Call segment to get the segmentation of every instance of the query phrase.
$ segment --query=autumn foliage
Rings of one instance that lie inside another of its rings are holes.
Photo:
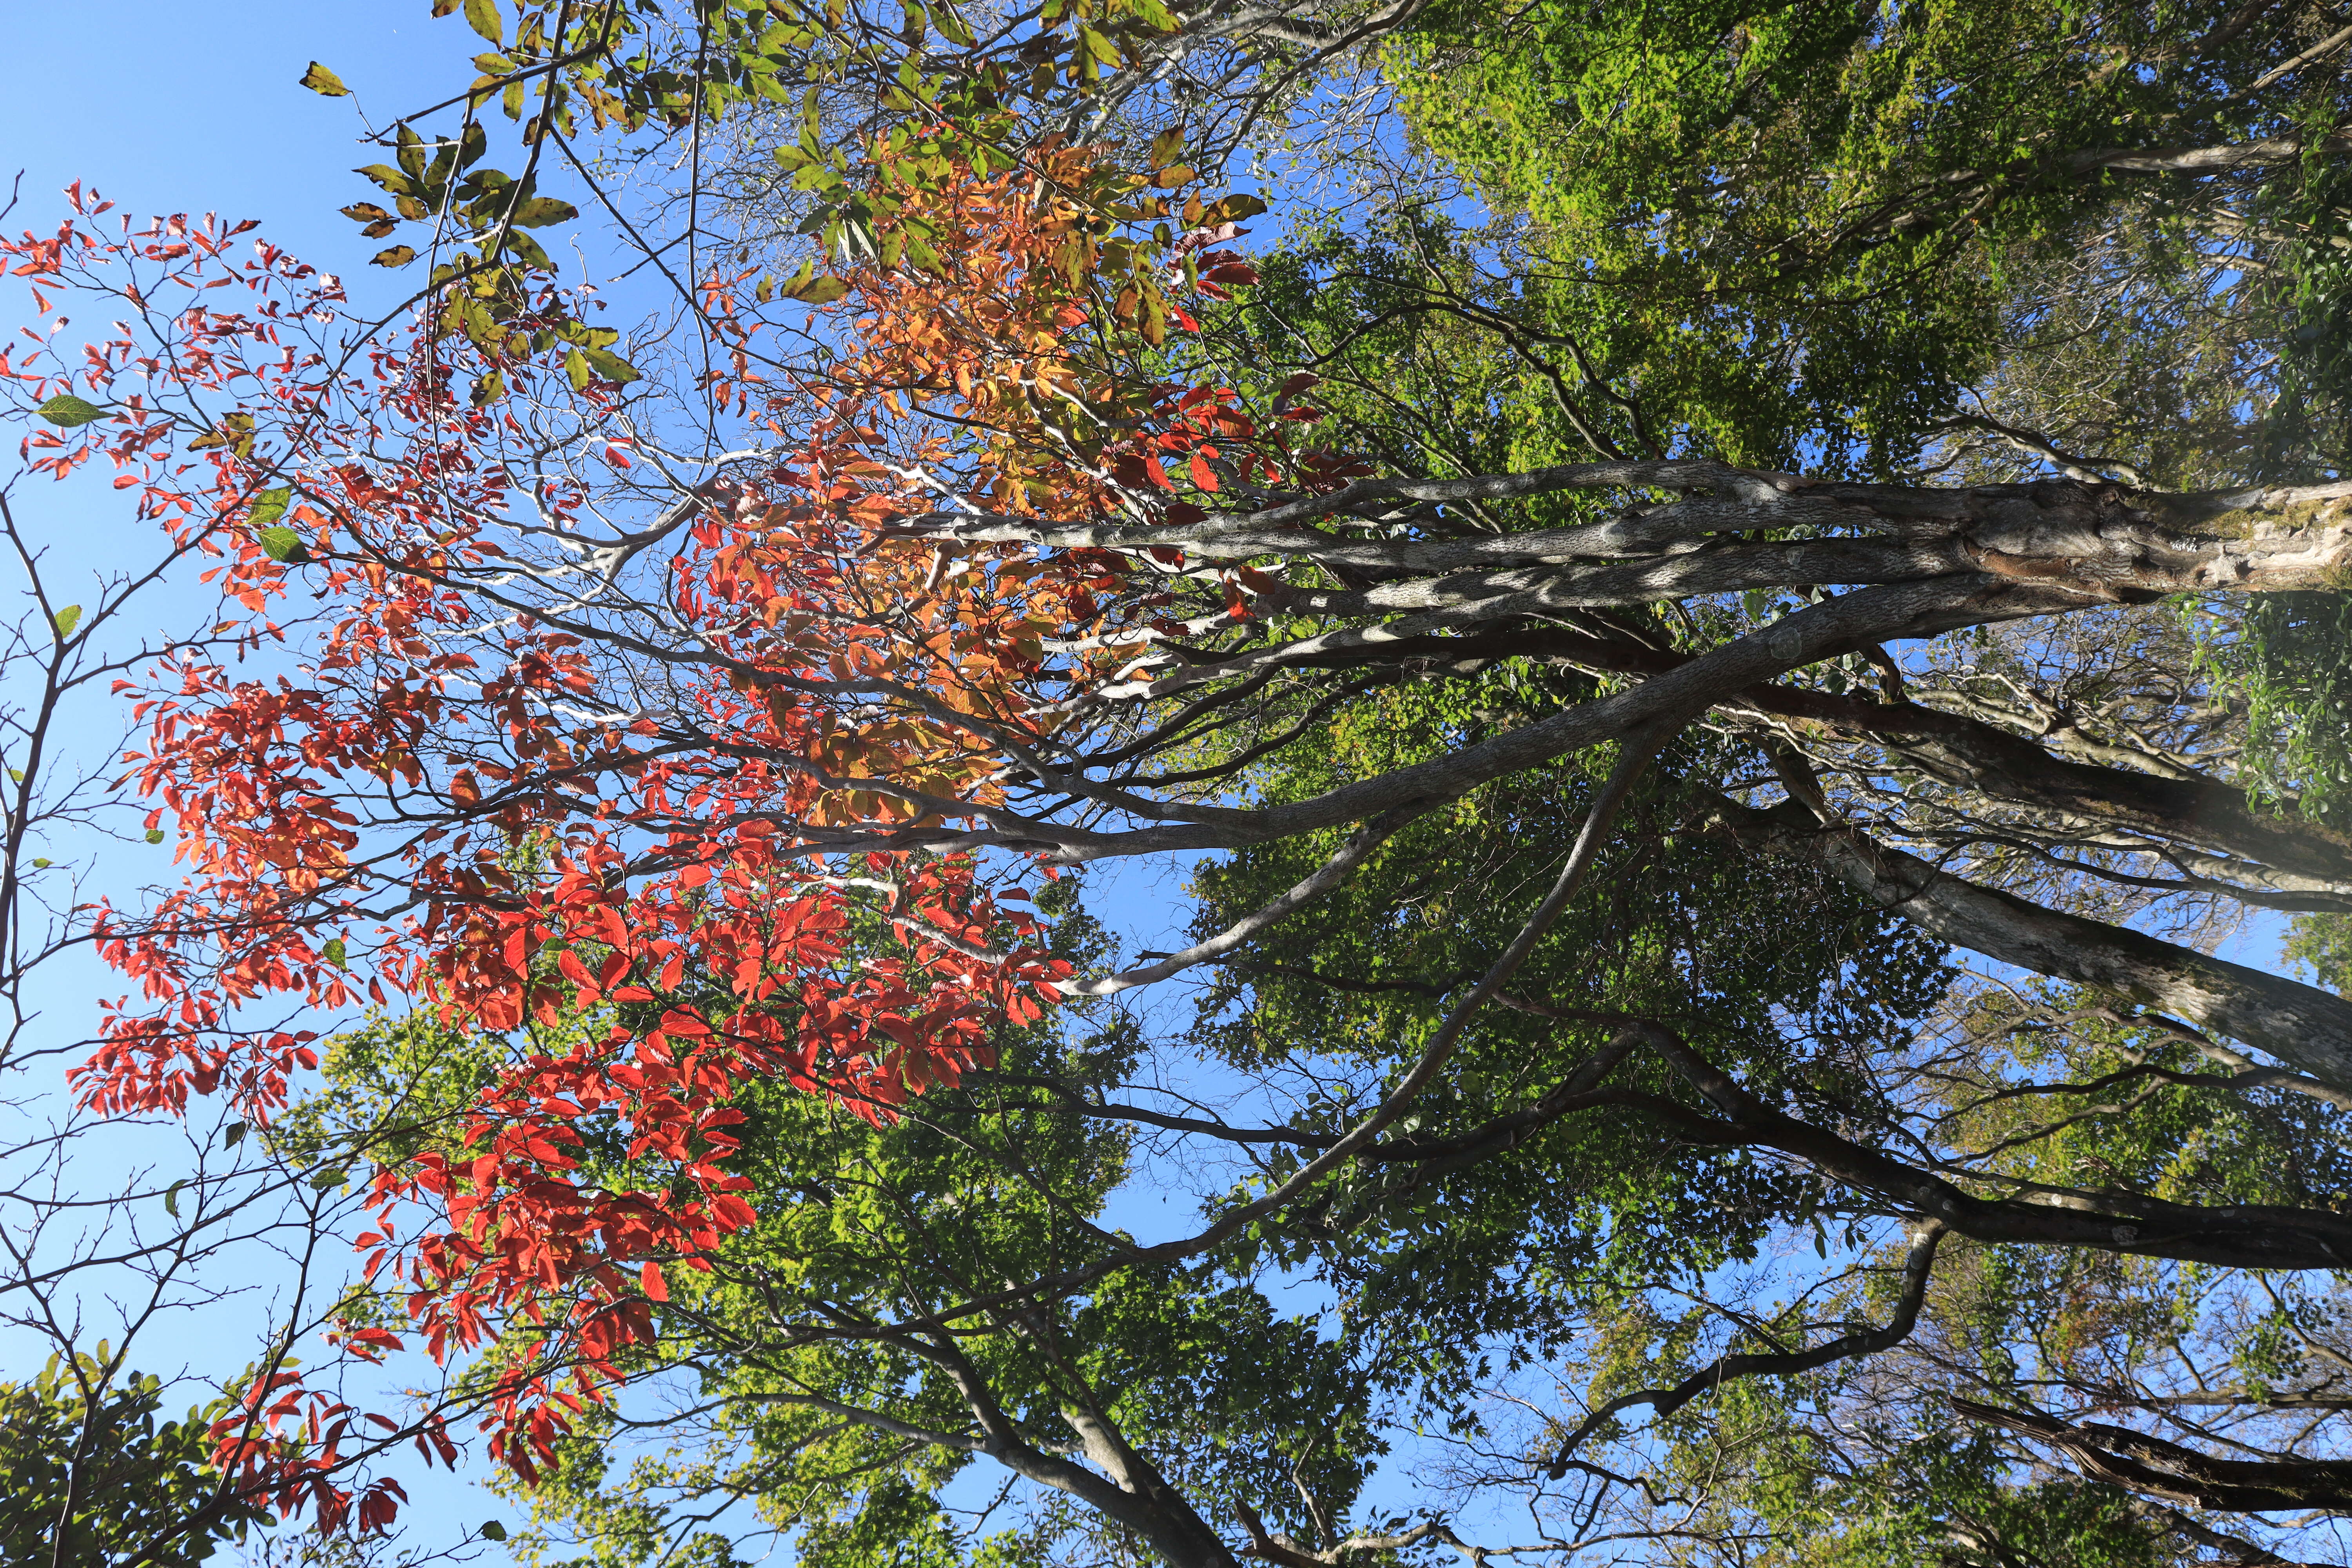
[[[583,357],[575,300],[452,290],[392,339],[341,342],[336,282],[209,219],[100,237],[91,199],[56,234],[5,247],[44,314],[64,295],[110,294],[136,321],[75,355],[46,345],[0,359],[17,393],[58,428],[28,439],[53,475],[110,465],[143,521],[166,529],[222,597],[217,634],[121,687],[146,735],[127,762],[184,875],[150,910],[92,909],[105,959],[132,983],[74,1086],[100,1112],[174,1112],[214,1094],[265,1125],[319,1060],[319,1028],[250,1022],[278,1003],[319,1016],[374,1005],[520,1041],[448,1146],[373,1172],[378,1223],[358,1240],[369,1279],[401,1289],[414,1334],[439,1360],[534,1323],[490,1409],[491,1449],[528,1476],[667,1295],[665,1280],[755,1218],[730,1166],[746,1079],[778,1077],[872,1117],[990,1058],[991,1023],[1034,1020],[1063,978],[1008,868],[958,846],[958,825],[983,818],[1075,689],[1154,637],[1152,599],[1108,552],[939,546],[898,536],[907,517],[977,506],[1037,520],[1201,513],[1185,499],[1282,458],[1225,393],[1140,374],[1124,349],[1193,325],[1181,300],[1250,276],[1229,251],[1234,208],[1145,194],[1129,214],[1185,216],[1193,226],[1157,259],[1107,231],[1082,154],[1064,149],[1033,170],[911,185],[899,208],[937,265],[908,266],[890,245],[837,279],[711,277],[702,297],[715,357],[700,395],[738,419],[759,462],[704,477],[652,436],[605,353]],[[287,1372],[261,1382],[219,1433],[222,1457],[287,1510],[381,1526],[397,1489],[352,1500],[334,1479],[353,1411]],[[577,1178],[582,1125],[619,1128],[643,1180],[618,1192]],[[896,933],[895,957],[847,952],[861,919]],[[345,1350],[373,1359],[406,1336],[353,1326]],[[793,332],[830,334],[821,363],[779,348]],[[436,1421],[415,1433],[429,1458],[453,1454]]]

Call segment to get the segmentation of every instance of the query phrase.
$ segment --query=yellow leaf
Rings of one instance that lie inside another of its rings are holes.
[[[475,31],[495,46],[503,45],[502,21],[495,0],[464,0],[463,9],[467,20]]]

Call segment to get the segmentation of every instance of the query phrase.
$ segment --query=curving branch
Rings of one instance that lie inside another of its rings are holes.
[[[1889,1322],[1882,1328],[1853,1331],[1805,1351],[1727,1354],[1669,1388],[1643,1390],[1618,1396],[1590,1414],[1569,1434],[1545,1471],[1554,1480],[1565,1478],[1576,1450],[1596,1429],[1628,1409],[1647,1405],[1662,1419],[1730,1381],[1755,1376],[1789,1376],[1844,1360],[1878,1353],[1907,1340],[1916,1323],[1932,1271],[1936,1253],[1947,1226],[1932,1217],[1914,1224],[1910,1248],[1904,1266],[1904,1286]]]

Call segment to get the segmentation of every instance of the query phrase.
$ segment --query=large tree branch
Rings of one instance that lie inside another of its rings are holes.
[[[1867,899],[1946,940],[2021,969],[2118,994],[2252,1045],[2326,1083],[2352,1089],[2352,1001],[2121,927],[2057,911],[1946,873],[1917,857],[1883,846],[1852,826],[1825,826],[1799,807],[1759,810],[1726,799],[1718,805],[1718,819],[1732,835],[1754,846],[1811,859]]]
[[[2004,1409],[1949,1395],[1954,1410],[1969,1419],[2021,1435],[2062,1450],[2092,1478],[2184,1506],[2246,1512],[2325,1510],[2335,1512],[2352,1510],[2352,1460],[2222,1460],[2162,1439],[2103,1423],[2069,1424],[2038,1411]]]
[[[1434,807],[1494,779],[1641,731],[1673,730],[1741,690],[1792,668],[1883,641],[1929,636],[1952,628],[2046,613],[2076,603],[2062,591],[1971,574],[1856,591],[1805,608],[1629,690],[1588,701],[1475,744],[1301,801],[1256,808],[1193,808],[1193,822],[1108,834],[1037,825],[1034,832],[993,831],[984,840],[1052,848],[1054,858],[1070,862],[1167,851],[1244,847],[1379,816],[1391,810]]]
[[[1907,701],[1881,701],[1769,682],[1743,690],[1721,706],[1886,746],[1944,784],[2008,802],[2214,850],[2325,888],[2352,888],[2352,836],[2315,823],[2256,810],[2243,791],[2208,778],[2185,778],[2055,756],[2038,742],[1978,718]],[[1550,658],[1591,670],[1650,676],[1681,668],[1692,656],[1621,637],[1605,637],[1546,626],[1500,628],[1467,637],[1412,638],[1381,647],[1311,657],[1297,663],[1342,667],[1385,658],[1446,666],[1517,657]],[[2201,875],[2228,876],[2226,868],[2189,857],[2184,868]],[[2312,890],[2304,881],[2260,883],[2284,891]]]
[[[1234,1553],[1183,1498],[1098,1416],[1066,1412],[1087,1458],[1108,1472],[1105,1475],[1022,1439],[982,1373],[945,1335],[923,1340],[921,1352],[947,1373],[964,1395],[985,1436],[977,1449],[1028,1479],[1070,1494],[1109,1519],[1142,1535],[1171,1568],[1237,1568]]]
[[[1842,1183],[1878,1196],[1908,1213],[1939,1220],[1955,1232],[1982,1241],[2081,1247],[2141,1256],[2169,1258],[2243,1268],[2341,1269],[2352,1265],[2352,1217],[2326,1210],[2251,1205],[2197,1207],[2129,1193],[2075,1194],[2043,1188],[2027,1199],[1983,1199],[1941,1177],[1831,1131],[1791,1118],[1763,1102],[1663,1026],[1639,1021],[1629,1026],[1699,1093],[1722,1119],[1706,1117],[1657,1096],[1601,1091],[1591,1099],[1645,1110],[1679,1136],[1696,1141],[1771,1148],[1805,1162]]]

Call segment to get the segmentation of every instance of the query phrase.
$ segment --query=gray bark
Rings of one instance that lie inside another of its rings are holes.
[[[2204,778],[2185,779],[2058,758],[2032,740],[1976,719],[1908,703],[1885,703],[1785,688],[1769,688],[1743,695],[1759,710],[1881,742],[1946,784],[2012,803],[2205,847],[2284,873],[2283,891],[2352,887],[2352,835],[2257,811],[2242,790]]]
[[[1943,872],[1917,857],[1883,846],[1853,828],[1822,825],[1795,805],[1762,811],[1726,800],[1718,820],[1743,841],[1810,858],[1861,894],[1948,942],[2030,972],[2111,993],[2246,1043],[2331,1086],[2352,1089],[2352,1000],[2132,931],[2048,909]]]

